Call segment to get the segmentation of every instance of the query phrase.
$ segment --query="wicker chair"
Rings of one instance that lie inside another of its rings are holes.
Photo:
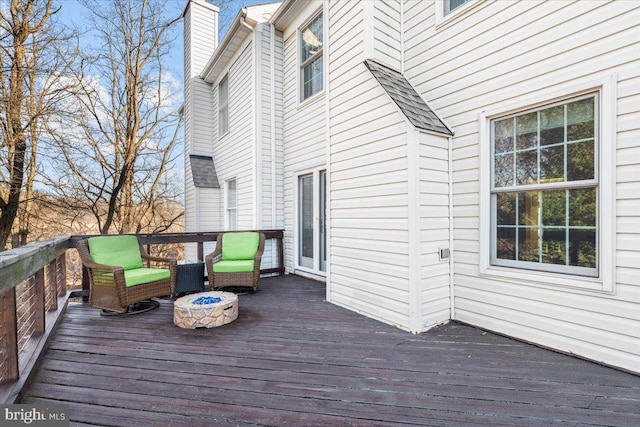
[[[265,241],[265,234],[256,232],[227,232],[218,235],[215,251],[205,257],[205,263],[211,288],[215,290],[226,288],[250,288],[254,291],[257,290],[260,276],[260,267]]]
[[[77,248],[83,265],[88,270],[90,282],[90,303],[92,307],[99,308],[106,312],[125,313],[129,306],[156,297],[170,296],[175,288],[177,265],[176,259],[149,256],[136,237],[131,235],[93,237],[79,242]],[[167,268],[143,268],[143,261],[152,262],[156,265],[163,265]]]

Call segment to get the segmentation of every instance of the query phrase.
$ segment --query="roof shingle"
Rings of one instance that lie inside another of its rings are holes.
[[[193,180],[195,187],[204,188],[220,188],[219,182],[217,176],[214,163],[212,157],[196,155],[189,155]]]
[[[411,123],[415,128],[451,136],[454,134],[442,121],[420,96],[403,74],[373,60],[369,59],[364,61],[365,65]]]

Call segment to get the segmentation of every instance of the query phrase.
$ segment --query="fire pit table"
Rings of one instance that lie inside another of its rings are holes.
[[[236,294],[230,292],[212,291],[188,295],[177,299],[174,303],[174,324],[182,328],[191,329],[204,327],[209,328],[221,326],[229,323],[235,320],[238,316],[238,298]]]

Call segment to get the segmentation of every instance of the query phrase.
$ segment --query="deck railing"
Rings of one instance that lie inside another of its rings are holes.
[[[74,286],[67,286],[67,250],[75,248],[80,240],[90,235],[63,236],[6,251],[0,252],[0,404],[10,404],[19,401],[21,390],[28,381],[42,354],[46,348],[49,337],[66,309],[68,299],[74,297],[88,297],[90,291],[88,276],[83,270],[80,290],[70,290]],[[204,258],[204,243],[215,242],[220,232],[190,233],[138,234],[139,240],[149,248],[154,245],[195,243],[197,247],[197,257],[201,262]],[[275,240],[276,266],[261,270],[262,274],[277,273],[284,274],[283,247],[283,230],[261,230],[268,240]]]

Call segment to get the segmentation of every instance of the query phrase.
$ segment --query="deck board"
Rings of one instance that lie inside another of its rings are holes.
[[[419,335],[413,335],[325,302],[324,285],[293,276],[263,279],[258,293],[240,296],[240,314],[236,322],[214,329],[183,330],[173,326],[171,300],[162,301],[160,309],[134,316],[104,317],[83,303],[69,307],[24,398],[23,403],[68,403],[72,424],[85,425],[205,426],[256,425],[281,426],[413,426],[478,425],[505,426],[590,425],[623,426],[640,425],[640,377],[543,349],[454,322]]]

